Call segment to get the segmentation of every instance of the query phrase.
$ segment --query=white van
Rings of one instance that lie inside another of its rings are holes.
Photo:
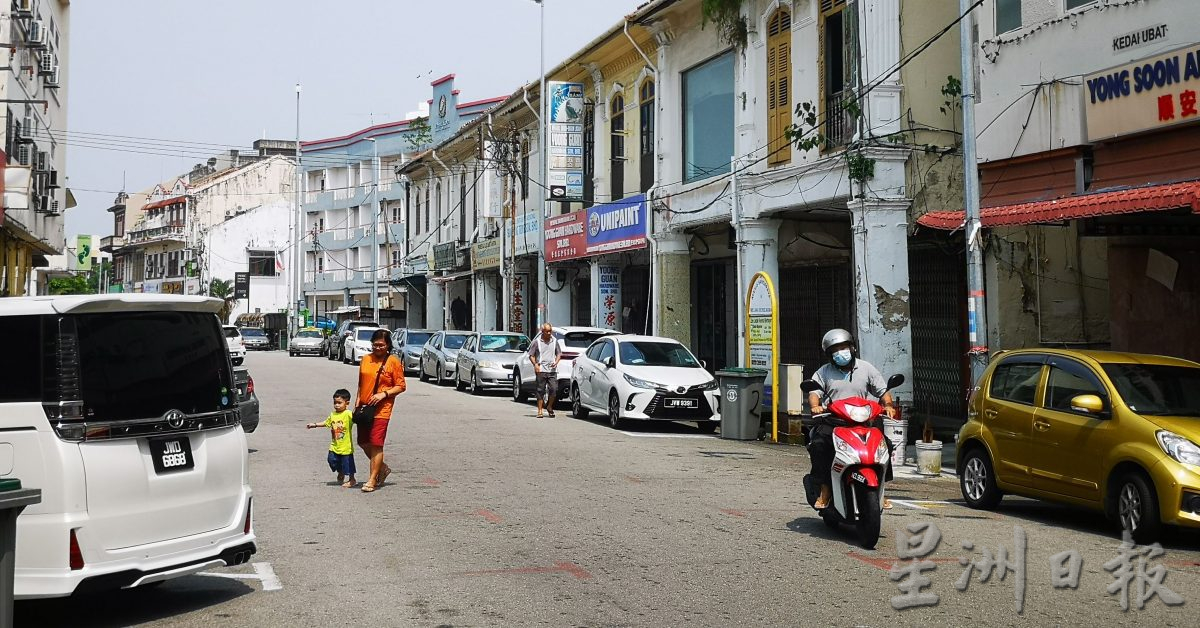
[[[222,303],[212,298],[148,294],[0,298],[0,336],[4,337],[5,354],[0,363],[0,477],[19,478],[24,488],[42,489],[42,503],[27,507],[17,520],[15,592],[17,599],[64,596],[74,593],[140,586],[216,567],[246,563],[256,551],[246,437],[240,426],[237,395],[224,335],[216,315]]]

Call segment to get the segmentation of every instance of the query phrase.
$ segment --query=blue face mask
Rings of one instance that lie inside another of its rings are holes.
[[[851,350],[847,348],[834,352],[832,356],[832,360],[834,364],[840,367],[848,366],[852,358]]]

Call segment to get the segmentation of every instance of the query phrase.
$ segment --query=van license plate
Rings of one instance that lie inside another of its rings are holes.
[[[190,440],[186,435],[177,437],[150,439],[149,446],[156,474],[160,474],[191,469],[195,466],[190,444]]]
[[[698,403],[696,399],[688,398],[667,398],[664,403],[666,408],[690,409],[694,409],[698,408]]]

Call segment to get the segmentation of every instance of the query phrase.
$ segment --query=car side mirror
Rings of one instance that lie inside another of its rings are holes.
[[[903,374],[893,374],[887,381],[887,389],[890,390],[897,388],[904,384],[905,378]]]
[[[1091,415],[1099,415],[1104,412],[1104,405],[1103,401],[1099,396],[1090,394],[1074,396],[1070,401],[1070,406],[1072,410],[1085,413]]]
[[[808,394],[822,390],[821,386],[816,382],[812,380],[803,380],[800,385],[802,391],[806,394]]]
[[[702,368],[707,368],[707,364],[705,360],[699,360],[699,363]]]
[[[610,369],[615,368],[616,362],[615,357],[609,356],[604,363],[606,367]]]

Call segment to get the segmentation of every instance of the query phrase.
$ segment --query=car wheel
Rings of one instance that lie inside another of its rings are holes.
[[[422,382],[428,382],[428,377],[425,368],[423,358],[419,363],[419,380]]]
[[[477,372],[473,369],[471,374],[470,389],[470,393],[473,395],[479,395],[482,393],[482,389],[480,381],[479,381]]]
[[[1000,501],[1003,495],[996,485],[994,470],[987,454],[982,448],[976,447],[968,451],[964,456],[962,472],[960,474],[960,490],[968,506],[973,508],[989,510],[995,507]]]
[[[582,404],[580,394],[577,386],[572,386],[571,390],[572,412],[574,418],[582,420],[586,420],[591,412]]]
[[[466,384],[460,378],[456,368],[455,375],[455,379],[454,383],[456,391],[462,391],[466,388]]]
[[[289,357],[294,357],[296,356],[295,352],[289,351]]]
[[[1129,533],[1135,542],[1145,544],[1153,542],[1158,538],[1161,528],[1156,493],[1146,476],[1137,472],[1129,472],[1120,477],[1113,492],[1118,522],[1123,530]]]
[[[624,421],[620,415],[620,401],[616,391],[612,391],[609,396],[608,405],[608,415],[610,427],[614,429],[621,429],[624,425]]]
[[[707,421],[701,421],[696,423],[699,432],[709,434],[714,433],[719,426],[719,422]]]
[[[436,366],[437,371],[436,374],[436,386],[444,386],[444,366],[439,362]]]
[[[519,367],[514,369],[512,385],[512,398],[514,402],[521,403],[525,402],[527,398],[527,394],[522,387],[521,382],[521,376]]]

